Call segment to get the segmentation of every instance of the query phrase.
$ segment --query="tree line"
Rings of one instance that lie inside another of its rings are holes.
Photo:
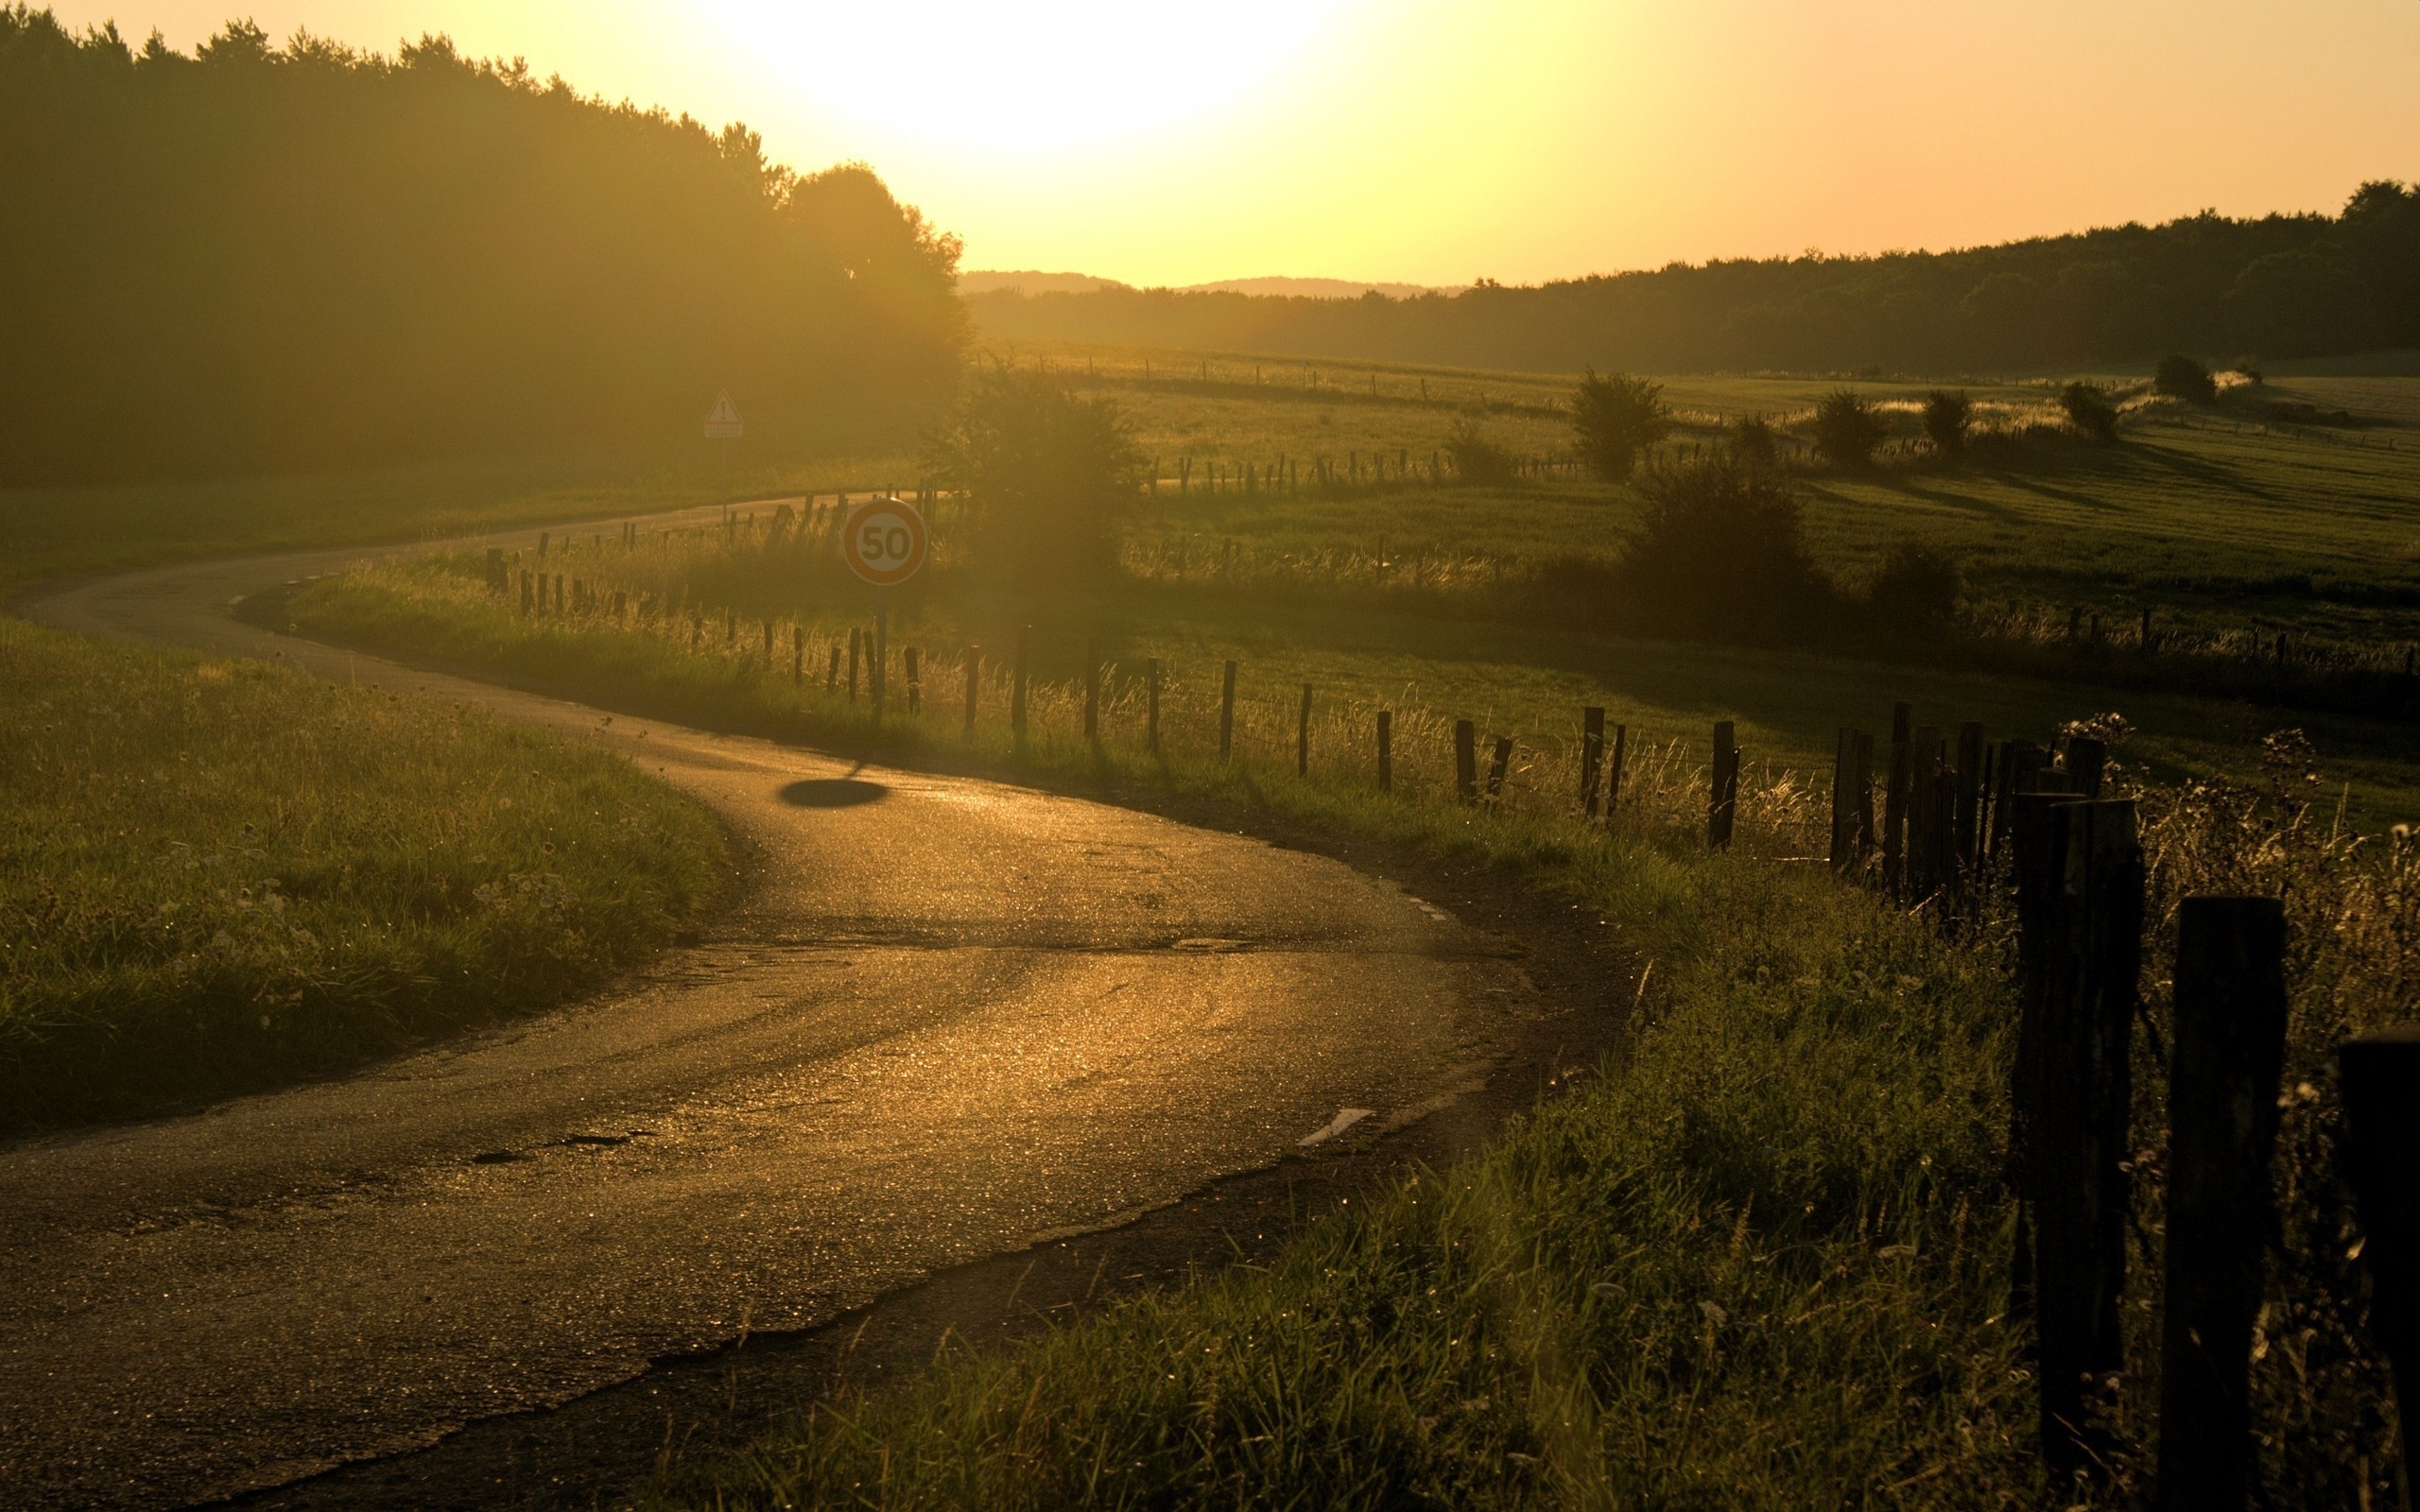
[[[990,339],[1065,339],[1539,370],[1858,370],[2010,372],[2148,361],[2169,353],[2281,358],[2420,345],[2420,188],[2381,180],[2361,185],[2339,215],[2277,215],[2240,220],[2207,212],[2152,227],[2135,224],[1955,251],[1721,261],[1510,287],[1484,281],[1460,294],[1342,301],[1131,288],[1030,295],[1006,289],[969,298],[979,330]]]
[[[717,391],[732,391],[755,437],[805,446],[911,434],[953,388],[967,318],[953,291],[958,249],[859,163],[804,176],[767,160],[756,133],[587,97],[522,65],[471,60],[436,36],[381,57],[300,34],[281,47],[251,23],[232,23],[188,56],[153,38],[132,47],[111,26],[71,34],[49,11],[0,9],[0,483],[226,473],[581,447],[653,455],[694,436]]]

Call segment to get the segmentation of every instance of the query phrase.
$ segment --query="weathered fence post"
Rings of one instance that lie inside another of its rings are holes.
[[[1099,663],[1096,643],[1087,637],[1084,661],[1085,695],[1083,732],[1087,744],[1097,747],[1099,743],[1098,717],[1100,685]]]
[[[2278,1123],[2276,1096],[2287,1026],[2283,905],[2273,897],[2188,897],[2182,902],[2175,966],[2160,1417],[2156,1504],[2164,1512],[2238,1512],[2248,1504],[2254,1472],[2248,1394],[2251,1338],[2263,1294],[2262,1257],[2274,1220],[2269,1166]]]
[[[1923,902],[1937,889],[1938,818],[1938,792],[1942,738],[1936,727],[1919,727],[1908,744],[1909,757],[1903,798],[1905,833],[1901,858],[1901,899]]]
[[[860,665],[862,651],[861,642],[862,634],[860,627],[852,626],[848,648],[848,667],[847,689],[850,700],[854,703],[858,695]]]
[[[842,651],[837,641],[829,649],[825,693],[831,694],[838,690]]]
[[[1297,746],[1297,776],[1306,776],[1309,743],[1309,732],[1313,696],[1313,685],[1307,682],[1303,684],[1298,716]]]
[[[1377,765],[1377,781],[1381,792],[1392,792],[1392,712],[1381,710],[1376,716]]]
[[[1161,687],[1161,663],[1158,658],[1150,658],[1147,662],[1147,727],[1146,747],[1149,753],[1157,754],[1160,748],[1159,738]]]
[[[877,602],[874,628],[870,638],[871,687],[873,717],[877,725],[882,721],[886,708],[888,658],[887,635],[888,626],[888,604]],[[884,595],[878,593],[878,602]]]
[[[2100,1434],[2091,1418],[2091,1388],[2122,1364],[2119,1309],[2125,1281],[2131,1074],[2129,1048],[2138,989],[2144,888],[2143,861],[2131,800],[2052,802],[2041,808],[2046,851],[2033,918],[2044,935],[2031,959],[2038,973],[2023,1008],[2036,1019],[2024,1174],[2034,1217],[2033,1296],[2039,1362],[2043,1452],[2056,1477],[2063,1479],[2093,1463]]]
[[[2066,744],[2064,766],[2067,775],[2069,791],[2087,799],[2097,799],[2100,795],[2104,777],[2107,750],[2106,743],[2091,737],[2074,736]]]
[[[2420,1441],[2420,1028],[2406,1026],[2347,1041],[2337,1052],[2345,1112],[2345,1136],[2341,1145],[2343,1173],[2356,1196],[2363,1235],[2363,1260],[2374,1282],[2370,1323],[2393,1367],[2407,1473]]]
[[[1848,726],[1836,729],[1835,757],[1832,780],[1828,853],[1828,864],[1835,872],[1845,870],[1850,863],[1853,847],[1852,792],[1851,788],[1856,741],[1854,732]]]
[[[1599,813],[1599,787],[1604,751],[1605,716],[1602,707],[1584,707],[1582,748],[1581,799],[1583,815],[1592,820]]]
[[[912,715],[921,712],[921,654],[919,648],[911,645],[904,651],[904,668],[906,673],[908,712]]]
[[[1978,721],[1961,723],[1958,733],[1956,779],[1956,828],[1954,851],[1960,879],[1973,876],[1980,860],[1979,840],[1985,752],[1984,727]]]
[[[968,646],[963,659],[964,684],[963,695],[963,736],[971,739],[974,733],[977,720],[982,655],[980,644],[973,644]]]
[[[1894,704],[1890,765],[1885,793],[1882,843],[1882,863],[1884,888],[1895,898],[1901,894],[1904,877],[1907,805],[1910,770],[1911,706],[1902,700]]]
[[[1735,744],[1735,724],[1724,720],[1714,725],[1709,804],[1708,832],[1710,848],[1717,850],[1727,850],[1732,840],[1736,812],[1739,758],[1740,754]]]
[[[1456,721],[1454,731],[1457,799],[1464,804],[1475,804],[1478,799],[1478,783],[1475,725],[1469,719]]]
[[[1495,743],[1486,782],[1486,796],[1491,801],[1501,798],[1514,746],[1513,738],[1500,735]]]
[[[1620,798],[1626,760],[1627,724],[1616,724],[1607,766],[1606,782],[1605,815],[1609,822],[1616,812]]]
[[[1219,718],[1219,758],[1223,763],[1230,759],[1232,751],[1233,718],[1237,668],[1237,662],[1229,659],[1223,663]]]
[[[1012,737],[1017,750],[1022,751],[1026,746],[1030,639],[1031,626],[1019,627],[1012,670],[1011,705],[1011,722]]]

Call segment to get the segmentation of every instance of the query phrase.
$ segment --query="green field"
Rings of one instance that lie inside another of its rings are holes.
[[[0,687],[11,714],[0,731],[0,1131],[147,1112],[339,1070],[470,1023],[543,1008],[587,989],[669,938],[723,885],[722,838],[713,816],[614,760],[461,709],[311,680],[265,666],[114,647],[0,619]]]

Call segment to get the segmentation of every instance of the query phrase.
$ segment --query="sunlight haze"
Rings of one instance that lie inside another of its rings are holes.
[[[2420,118],[2409,107],[2420,49],[2420,9],[2402,0],[2332,0],[2281,11],[2239,1],[1936,5],[1864,0],[1831,6],[1734,0],[1681,7],[1553,0],[1326,0],[1139,7],[1102,3],[837,5],[646,0],[68,0],[54,9],[71,26],[112,21],[136,42],[154,27],[187,50],[238,11],[283,39],[298,28],[382,52],[424,32],[448,32],[467,53],[524,59],[586,92],[755,128],[771,157],[805,170],[859,158],[966,246],[966,267],[1070,269],[1149,284],[1289,273],[1458,285],[1479,276],[1517,282],[1720,257],[1951,247],[2214,209],[2232,215],[2336,208],[2363,179],[2420,177]]]

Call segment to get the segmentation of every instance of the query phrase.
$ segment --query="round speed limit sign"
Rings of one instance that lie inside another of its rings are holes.
[[[876,496],[853,507],[845,522],[842,539],[843,553],[850,567],[862,578],[878,586],[896,585],[916,574],[927,555],[925,526],[915,507],[900,500]]]

